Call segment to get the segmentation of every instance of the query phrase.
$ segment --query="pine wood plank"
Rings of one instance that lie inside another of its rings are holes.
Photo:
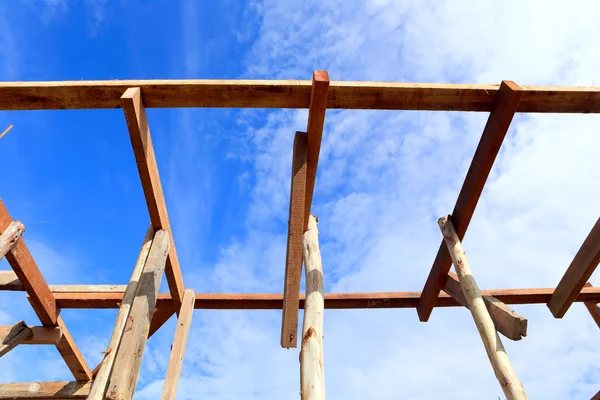
[[[17,399],[42,400],[55,399],[53,400],[76,399],[85,399],[91,387],[91,382],[67,381],[56,381],[52,382],[30,382],[6,383],[0,384],[0,399],[8,399],[13,400]]]
[[[17,346],[25,341],[32,336],[32,332],[30,328],[26,325],[24,321],[20,321],[15,324],[11,326],[0,327],[0,357],[1,357]]]

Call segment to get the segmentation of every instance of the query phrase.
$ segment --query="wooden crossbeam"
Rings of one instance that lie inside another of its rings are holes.
[[[527,333],[527,319],[521,316],[496,298],[492,296],[483,296],[483,300],[498,332],[502,334],[509,339],[517,341],[522,339]],[[468,308],[468,304],[464,296],[458,277],[453,273],[449,271],[447,281],[443,289],[447,293],[462,305]]]
[[[52,293],[84,292],[124,292],[128,285],[108,284],[102,284],[98,285],[94,284],[76,284],[74,285],[48,285]],[[25,291],[25,289],[19,280],[16,274],[12,271],[0,271],[0,291]]]
[[[62,335],[62,330],[58,327],[28,326],[25,331],[31,333],[24,336],[28,336],[19,344],[35,345],[46,344],[54,345],[58,343]],[[15,326],[0,326],[0,338],[5,338],[10,335],[15,333]],[[19,329],[24,325],[24,321],[18,322]]]
[[[584,303],[590,314],[596,323],[599,328],[600,328],[600,302],[584,302]],[[584,287],[593,287],[592,283],[587,282]]]
[[[24,225],[18,221],[12,221],[4,231],[0,235],[0,259],[4,258],[5,255],[16,246],[17,241],[18,241],[25,229]]]
[[[600,262],[600,218],[599,218],[572,261],[555,290],[548,304],[548,306],[555,318],[562,318],[568,310],[574,300],[594,271]]]
[[[17,276],[14,271],[0,271],[0,290],[5,291],[25,291],[25,289],[19,280]]]
[[[0,83],[0,110],[15,110],[117,108],[121,106],[120,97],[126,89],[138,86],[144,94],[144,105],[150,108],[197,107],[256,108],[309,108],[312,82],[307,80],[109,80],[100,81],[4,82]],[[328,109],[432,110],[437,111],[479,111],[488,112],[492,110],[499,89],[499,85],[378,82],[331,81],[327,104]],[[523,86],[523,97],[517,112],[568,113],[600,113],[600,87]]]
[[[4,383],[0,384],[0,399],[8,399],[13,400],[17,399],[40,400],[44,400],[53,399],[57,400],[68,399],[85,399],[90,391],[92,382],[66,381],[55,381],[53,382],[32,382]]]
[[[161,400],[175,400],[178,384],[183,362],[187,340],[191,326],[193,312],[195,299],[195,293],[193,289],[186,289],[184,293],[182,308],[179,314],[177,327],[175,333],[170,355],[166,376],[161,397]]]
[[[1,357],[17,346],[25,341],[32,336],[32,332],[30,328],[26,325],[24,321],[20,321],[15,324],[11,326],[0,327],[0,357]]]
[[[459,279],[463,294],[485,347],[488,356],[500,385],[508,400],[528,400],[525,392],[509,360],[493,322],[471,270],[460,240],[449,217],[442,217],[438,222]]]
[[[106,398],[112,400],[128,400],[132,398],[137,383],[142,357],[147,339],[153,311],[155,307],[157,294],[163,275],[171,241],[167,230],[158,230],[155,234],[143,270],[131,308],[127,324],[118,349],[113,369],[110,375],[108,389],[106,393]]]
[[[452,214],[452,218],[459,240],[463,239],[487,179],[515,113],[520,103],[523,89],[511,81],[503,81],[500,86],[495,103],[485,126],[484,130],[461,189]],[[420,321],[427,321],[433,309],[438,295],[445,285],[452,263],[444,242],[442,241],[424,287],[422,297],[417,308]]]
[[[183,280],[172,233],[165,200],[161,184],[156,160],[145,110],[142,100],[142,95],[139,87],[127,88],[121,98],[121,102],[125,115],[129,131],[130,137],[150,216],[151,223],[155,231],[163,229],[167,230],[171,239],[170,249],[165,270],[170,291],[176,305],[176,309],[179,310],[184,288]]]

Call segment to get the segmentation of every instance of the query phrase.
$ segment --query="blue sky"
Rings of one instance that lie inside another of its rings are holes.
[[[0,80],[161,79],[310,79],[313,69],[327,69],[332,80],[493,83],[509,78],[522,85],[596,85],[600,80],[598,6],[593,2],[552,3],[436,2],[294,2],[290,1],[216,2],[22,0],[0,5]],[[327,291],[421,291],[441,238],[435,220],[451,211],[487,116],[469,113],[337,111],[327,113],[315,198]],[[307,110],[149,109],[148,116],[186,286],[201,292],[282,292],[293,132],[306,128]],[[148,223],[148,217],[122,110],[0,112],[0,126],[15,126],[0,142],[0,158],[9,171],[0,181],[0,196],[13,216],[26,224],[26,241],[49,283],[127,283]],[[515,118],[464,243],[480,287],[554,287],[598,216],[598,173],[598,116],[527,115]],[[441,398],[477,399],[502,396],[470,316],[464,309],[435,310],[429,323],[419,323],[414,310],[329,311],[325,316],[325,366],[329,398]],[[177,398],[183,399],[288,398],[298,393],[298,351],[279,348],[280,313],[273,311],[196,311]],[[582,305],[574,305],[563,321],[555,321],[544,305],[514,307],[529,320],[529,335],[522,342],[503,341],[530,398],[567,399],[589,398],[600,389],[598,330]],[[22,346],[1,359],[0,382],[72,379],[54,348]],[[63,311],[64,319],[91,366],[98,362],[110,336],[116,311]],[[145,353],[136,399],[159,398],[175,323],[173,319],[150,340]],[[6,325],[22,319],[33,325],[38,322],[22,294],[0,293],[0,323]],[[456,384],[466,380],[462,370],[471,374],[469,386]]]

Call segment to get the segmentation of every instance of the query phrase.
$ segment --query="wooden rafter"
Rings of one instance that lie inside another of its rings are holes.
[[[556,318],[562,318],[568,310],[576,297],[592,274],[600,262],[600,218],[599,218],[577,253],[555,290],[548,304],[549,309]]]
[[[78,348],[75,343],[62,319],[62,317],[58,316],[57,321],[57,325],[61,331],[61,335],[59,340],[56,345],[56,347],[62,357],[76,380],[81,381],[86,381],[92,378],[91,372]]]
[[[596,323],[599,328],[600,328],[600,302],[586,302],[584,303],[590,314]],[[585,284],[585,287],[593,287],[593,285],[589,282]]]
[[[500,86],[495,103],[486,124],[452,213],[452,218],[459,240],[463,239],[487,179],[510,125],[514,115],[518,108],[523,91],[521,87],[510,81],[503,81]],[[417,311],[421,321],[427,321],[434,307],[436,299],[446,282],[448,273],[452,265],[452,261],[444,242],[442,241],[424,287],[423,292]]]
[[[72,285],[48,285],[52,293],[84,292],[124,292],[128,285],[108,284],[74,284]],[[25,291],[25,289],[19,280],[16,274],[12,271],[0,271],[0,291]]]
[[[16,246],[17,242],[22,235],[25,229],[24,225],[18,221],[12,221],[4,231],[0,235],[0,259],[4,258],[5,255]]]
[[[67,381],[56,381],[52,382],[30,382],[8,383],[0,384],[0,399],[8,399],[12,400],[19,399],[39,400],[56,399],[86,399],[91,387],[91,382]]]
[[[111,80],[101,81],[0,82],[0,110],[76,109],[117,108],[121,107],[120,98],[124,91],[132,87],[139,87],[144,94],[144,105],[149,108],[199,107],[252,108],[309,108],[312,82],[308,80]],[[429,83],[331,81],[327,104],[328,109],[432,110],[437,111],[475,111],[488,112],[492,110],[500,85],[447,84]],[[600,87],[523,86],[523,96],[517,112],[568,113],[600,113]]]
[[[149,212],[151,223],[155,231],[163,229],[167,230],[171,239],[171,243],[165,271],[170,290],[178,311],[180,307],[184,285],[170,224],[154,151],[145,109],[143,104],[141,91],[139,87],[133,87],[127,89],[121,97],[121,102],[125,115],[130,135],[131,141]]]
[[[62,330],[58,327],[29,326],[28,325],[27,331],[31,333],[19,344],[36,345],[48,344],[53,345],[58,343],[62,335]],[[10,331],[14,331],[14,326],[0,326],[0,337],[7,337],[10,333]],[[25,322],[21,322],[16,325],[23,326]]]
[[[24,321],[20,321],[15,324],[11,326],[0,327],[0,357],[1,357],[20,344],[25,342],[29,338],[32,336],[32,330],[26,325]]]

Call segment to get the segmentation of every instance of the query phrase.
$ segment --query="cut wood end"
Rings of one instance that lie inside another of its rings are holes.
[[[316,82],[326,82],[328,85],[330,80],[329,77],[328,72],[325,70],[317,70],[313,71],[313,80]]]
[[[141,91],[142,90],[138,87],[133,87],[126,89],[126,90],[121,97],[122,102],[123,101],[129,101],[140,95]]]
[[[513,91],[517,91],[522,92],[523,90],[524,89],[513,81],[509,80],[503,80],[501,83],[500,88],[501,88],[504,86],[508,87],[509,89]]]

